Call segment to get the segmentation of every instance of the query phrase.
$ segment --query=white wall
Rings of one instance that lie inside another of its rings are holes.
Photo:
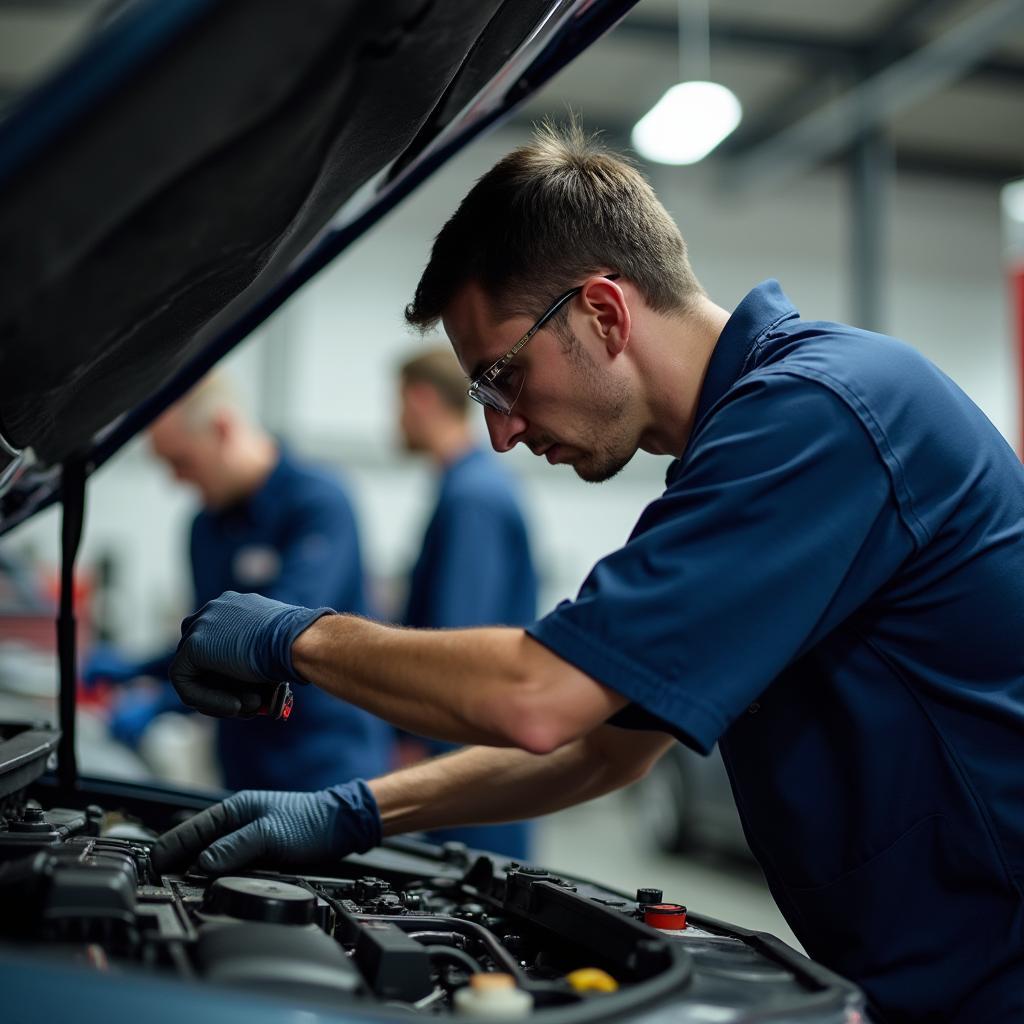
[[[998,189],[943,184],[917,177],[896,181],[884,203],[889,213],[885,261],[887,333],[903,338],[931,358],[972,396],[1005,436],[1016,442],[1019,430]],[[664,172],[653,175],[653,182],[683,230],[699,277],[715,301],[731,309],[752,285],[767,276],[777,277],[804,317],[852,322],[847,191],[843,175],[827,172],[803,179],[781,193],[736,199],[715,190],[711,171],[698,166],[688,173]]]
[[[519,138],[497,133],[476,143],[294,298],[276,319],[233,360],[236,375],[269,421],[300,449],[345,469],[361,516],[369,567],[389,590],[412,561],[429,500],[430,482],[425,470],[394,452],[394,371],[396,361],[421,342],[404,327],[401,310],[413,291],[434,234],[470,184]],[[917,345],[965,388],[1006,436],[1015,441],[1019,432],[997,190],[910,180],[898,182],[889,198],[889,331]],[[698,274],[714,300],[730,308],[758,281],[774,275],[806,316],[840,320],[850,317],[846,184],[834,173],[819,173],[778,194],[736,200],[716,191],[710,167],[655,172],[653,182],[685,233]],[[187,590],[183,543],[191,503],[136,445],[104,469],[93,482],[83,562],[107,546],[120,552],[124,579],[117,615],[128,643],[140,649],[172,632]],[[544,578],[543,607],[572,594],[595,559],[622,542],[646,501],[660,490],[665,461],[640,455],[620,477],[596,489],[577,480],[566,466],[554,471],[523,451],[504,458],[524,482]],[[53,513],[17,531],[7,543],[48,550],[55,559],[57,528]]]

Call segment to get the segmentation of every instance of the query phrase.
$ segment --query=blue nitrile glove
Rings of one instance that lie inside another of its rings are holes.
[[[291,647],[297,636],[323,615],[336,614],[329,608],[311,609],[289,605],[255,594],[242,594],[228,591],[182,621],[182,637],[170,669],[170,678],[182,701],[200,712],[217,717],[247,716],[255,714],[264,698],[250,683],[273,684],[285,681],[300,681],[291,661]]]
[[[90,689],[101,683],[122,684],[138,676],[138,662],[127,659],[111,646],[100,644],[91,650],[82,667],[81,676],[83,684]]]
[[[198,858],[200,869],[211,874],[225,874],[257,860],[271,867],[311,866],[335,860],[353,852],[365,852],[381,841],[381,819],[375,799],[365,781],[358,779],[320,791],[307,793],[244,790],[203,811],[162,835],[151,851],[151,864],[158,874],[183,870]]]
[[[118,740],[133,749],[137,748],[143,734],[155,717],[168,709],[167,696],[163,692],[147,687],[131,688],[123,693],[114,705],[109,723],[109,732]]]

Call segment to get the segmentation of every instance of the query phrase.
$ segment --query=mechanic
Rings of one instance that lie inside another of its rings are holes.
[[[529,627],[416,632],[229,593],[186,620],[172,676],[186,703],[222,715],[253,705],[248,679],[303,679],[413,731],[477,745],[386,777],[280,801],[244,793],[163,837],[154,852],[158,866],[195,856],[206,870],[224,872],[261,855],[284,863],[360,850],[403,830],[542,814],[595,796],[639,777],[675,738],[706,754],[719,741],[749,841],[784,915],[810,955],[861,984],[885,1021],[1017,1022],[1024,1003],[1024,467],[982,412],[929,361],[900,341],[839,324],[803,320],[774,280],[755,287],[730,314],[710,300],[695,280],[680,233],[639,173],[573,129],[546,129],[482,177],[438,236],[406,319],[421,327],[442,319],[499,452],[520,444],[591,481],[607,480],[639,450],[673,456],[664,492],[647,507],[625,546],[597,563],[577,596]]]
[[[225,377],[213,373],[154,422],[148,434],[154,453],[168,465],[176,478],[196,489],[204,507],[192,522],[189,554],[196,603],[208,601],[226,589],[258,593],[277,600],[308,605],[330,604],[358,614],[367,612],[358,534],[353,512],[344,490],[334,478],[300,462],[244,413]],[[393,728],[366,711],[311,690],[286,730],[263,718],[251,722],[226,719],[218,722],[216,755],[227,788],[258,787],[277,790],[309,790],[390,768],[394,742]],[[174,691],[167,685],[153,689],[134,686],[114,708],[112,731],[122,739],[137,739],[157,713],[183,708]],[[84,681],[128,682],[142,676],[166,681],[173,652],[138,663],[101,649],[85,664]]]
[[[514,480],[476,444],[468,418],[469,403],[464,375],[448,347],[434,347],[410,357],[400,366],[400,432],[407,451],[424,454],[441,476],[437,499],[424,535],[421,551],[411,573],[403,623],[414,628],[445,628],[490,625],[524,626],[535,620],[537,583],[526,524]],[[428,835],[435,842],[457,841],[524,861],[529,859],[530,823],[518,822],[501,825],[483,825],[437,830]],[[428,739],[425,751],[435,755],[452,749],[452,744]]]

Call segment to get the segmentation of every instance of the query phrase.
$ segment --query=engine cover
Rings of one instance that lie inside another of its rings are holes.
[[[42,1024],[69,1012],[60,971],[82,984],[82,967],[100,983],[111,970],[163,987],[157,1003],[170,1012],[180,992],[179,1020],[193,1017],[194,984],[167,990],[167,983],[190,981],[244,1000],[249,1014],[264,1000],[319,1012],[330,1007],[348,1021],[362,1010],[406,1020],[410,1011],[442,1016],[462,1011],[558,1018],[573,1007],[573,1020],[639,1020],[669,1012],[672,1022],[780,1020],[849,1023],[863,1010],[863,997],[855,987],[797,954],[773,937],[743,931],[686,909],[676,894],[649,888],[628,896],[587,881],[448,844],[443,847],[402,836],[369,853],[295,871],[255,871],[214,879],[198,873],[156,876],[149,860],[150,845],[172,816],[168,794],[123,785],[120,795],[80,793],[81,808],[48,807],[45,779],[33,791],[12,792],[4,803],[0,840],[0,966],[20,1023]],[[119,1014],[118,996],[101,985],[90,998]],[[131,807],[132,823],[111,808]],[[10,994],[24,985],[21,1001]]]

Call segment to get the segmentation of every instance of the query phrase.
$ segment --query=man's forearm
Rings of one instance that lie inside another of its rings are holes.
[[[546,755],[535,755],[519,750],[475,746],[442,756],[369,782],[381,812],[385,835],[452,826],[517,820],[550,813],[597,797],[640,778],[673,741],[661,733],[630,733],[610,727],[603,727]]]
[[[322,617],[298,637],[292,648],[292,662],[302,678],[407,730],[450,741],[499,747],[514,746],[544,754],[603,723],[626,701],[543,648],[520,629],[494,628],[442,631],[409,630],[384,626],[355,616]]]

